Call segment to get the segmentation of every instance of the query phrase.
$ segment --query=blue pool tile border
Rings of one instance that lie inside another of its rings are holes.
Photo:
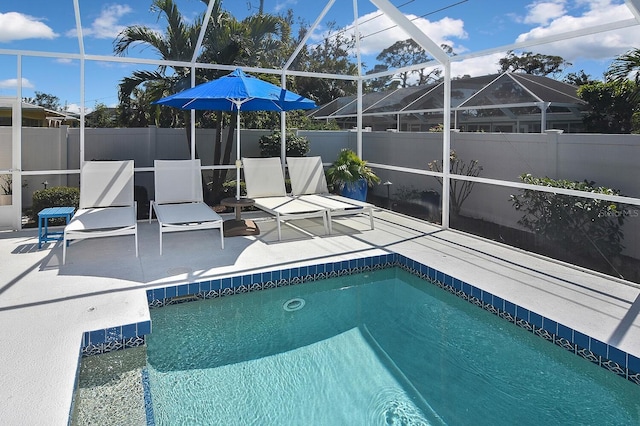
[[[101,354],[117,350],[141,346],[145,344],[145,336],[151,333],[151,320],[140,322],[90,331],[83,333],[81,348],[81,357]]]
[[[146,424],[148,426],[155,426],[155,421],[153,409],[152,399],[148,372],[147,368],[143,368],[141,374],[141,379],[143,390],[144,404],[145,408]]]
[[[639,385],[640,381],[640,359],[619,349],[472,285],[400,254],[390,253],[375,256],[308,266],[229,277],[147,290],[146,294],[149,308],[153,309],[168,305],[262,290],[392,267],[399,267],[439,287],[532,333]],[[82,355],[86,356],[141,345],[145,343],[145,335],[151,332],[150,320],[139,323],[88,332],[83,337]]]

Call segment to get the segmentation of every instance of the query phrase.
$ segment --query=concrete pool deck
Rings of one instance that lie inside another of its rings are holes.
[[[167,234],[164,238],[163,255],[159,255],[157,223],[139,222],[139,258],[135,257],[133,238],[127,236],[78,241],[67,248],[67,265],[61,265],[62,249],[60,242],[46,244],[38,251],[37,230],[0,233],[0,418],[5,425],[67,425],[82,335],[86,331],[139,322],[149,319],[146,289],[229,276],[385,254],[395,252],[441,271],[636,356],[640,356],[640,288],[627,282],[580,269],[455,231],[444,231],[435,226],[384,210],[376,210],[376,230],[370,230],[367,216],[336,218],[332,235],[323,235],[321,223],[308,220],[295,221],[283,227],[283,241],[278,241],[274,221],[260,213],[243,214],[243,218],[254,216],[262,232],[259,236],[225,238],[225,250],[220,249],[219,234],[211,230]]]

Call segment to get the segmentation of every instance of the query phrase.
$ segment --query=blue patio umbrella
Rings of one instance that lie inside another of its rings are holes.
[[[287,111],[299,109],[312,109],[317,106],[312,100],[245,73],[239,68],[230,74],[158,100],[155,104],[165,105],[187,110],[209,110],[237,112],[237,141],[236,146],[237,150],[236,171],[237,193],[235,198],[240,199],[240,111]]]

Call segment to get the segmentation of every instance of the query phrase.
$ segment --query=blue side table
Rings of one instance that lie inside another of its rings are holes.
[[[74,213],[75,207],[53,207],[51,208],[45,208],[38,213],[38,249],[41,249],[42,243],[53,241],[58,241],[63,239],[63,231],[50,232],[48,229],[48,219],[55,218],[65,218],[67,225]]]

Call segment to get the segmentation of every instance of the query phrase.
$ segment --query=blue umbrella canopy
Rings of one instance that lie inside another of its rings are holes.
[[[312,100],[245,73],[239,68],[230,74],[158,100],[154,104],[166,105],[187,110],[217,110],[233,112],[241,111],[287,111],[299,109],[312,109],[317,106]]]
[[[236,198],[240,199],[240,111],[287,111],[299,109],[314,109],[316,105],[314,101],[265,81],[246,74],[239,68],[230,74],[158,100],[154,104],[170,106],[186,110],[210,110],[234,112],[238,112],[236,130],[237,137],[236,148],[237,153],[236,166],[236,179],[237,185]]]

